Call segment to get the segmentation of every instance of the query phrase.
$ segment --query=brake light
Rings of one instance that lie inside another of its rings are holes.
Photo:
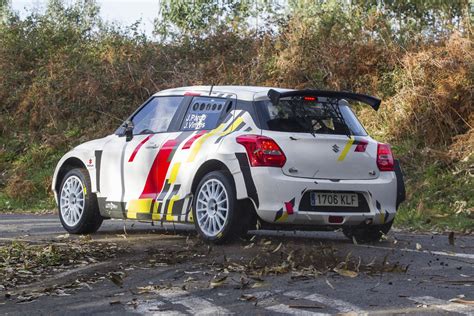
[[[249,158],[250,164],[253,167],[261,166],[272,167],[283,167],[286,162],[286,157],[281,149],[275,141],[269,137],[256,135],[241,135],[236,138],[237,142],[245,147]]]
[[[188,91],[184,93],[184,96],[200,96],[201,94],[201,93],[189,91]]]
[[[304,99],[306,101],[316,101],[316,97],[309,96],[305,96]]]
[[[383,144],[379,143],[377,149],[377,165],[380,171],[394,171],[394,160],[390,145],[388,144]]]

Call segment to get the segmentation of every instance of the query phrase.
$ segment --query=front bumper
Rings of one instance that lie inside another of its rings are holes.
[[[382,224],[393,220],[397,207],[397,178],[394,172],[382,172],[377,179],[367,180],[339,180],[313,179],[285,176],[279,168],[262,168],[256,167],[251,169],[252,175],[257,191],[259,202],[257,214],[261,219],[269,223],[303,225],[333,225],[337,226],[344,225],[358,225],[362,223]],[[300,205],[305,192],[312,191],[328,191],[355,192],[360,194],[366,201],[368,207],[362,212],[346,211],[342,210],[332,211],[302,209]],[[342,217],[342,222],[335,223],[334,220],[330,220],[330,216],[337,216]]]

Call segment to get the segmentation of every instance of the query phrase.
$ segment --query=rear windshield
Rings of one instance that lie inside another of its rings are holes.
[[[367,134],[365,130],[347,103],[343,101],[338,103],[324,98],[309,98],[312,100],[306,100],[302,97],[287,99],[281,99],[277,105],[273,105],[270,101],[256,101],[256,107],[264,129],[275,131],[290,132],[307,132],[317,134],[328,134],[345,135],[366,136]]]

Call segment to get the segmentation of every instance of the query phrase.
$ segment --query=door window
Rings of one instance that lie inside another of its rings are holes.
[[[152,99],[133,117],[132,121],[134,125],[134,135],[145,134],[150,134],[162,132],[166,132],[176,112],[184,98],[181,96],[173,96],[169,97],[156,97]]]
[[[222,116],[226,112],[229,105],[226,99],[203,97],[195,97],[191,103],[188,109],[184,119],[181,125],[181,130],[185,131],[206,130],[210,130],[216,128]]]

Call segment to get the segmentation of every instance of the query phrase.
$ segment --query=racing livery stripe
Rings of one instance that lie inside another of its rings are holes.
[[[162,202],[160,201],[154,201],[152,213],[152,220],[160,220],[161,218],[161,213],[160,215],[159,211],[161,207]]]
[[[183,215],[182,213],[184,205],[185,199],[184,197],[183,199],[179,199],[175,201],[174,202],[172,208],[172,215],[176,216],[180,216]]]
[[[127,206],[127,218],[136,219],[138,213],[150,213],[150,211],[153,200],[152,198],[147,198],[145,199],[140,199],[130,200]]]
[[[163,189],[158,196],[156,200],[159,201],[163,201],[171,186],[171,185],[167,180]]]
[[[128,161],[129,162],[133,162],[133,161],[139,150],[143,145],[144,144],[154,135],[152,134],[149,135],[139,143],[132,153]]]
[[[169,183],[172,184],[175,182],[178,174],[181,163],[182,162],[176,162],[171,169],[170,176],[168,180]]]
[[[175,200],[179,199],[179,196],[177,195],[181,186],[181,185],[178,184],[174,186],[172,191],[170,195],[172,197],[171,198],[167,200],[163,210],[163,215],[164,215],[162,219],[165,219],[166,216],[166,220],[173,220],[172,212],[172,208]]]
[[[220,136],[216,139],[215,144],[219,143],[225,136],[235,131],[237,131],[241,129],[245,126],[245,121],[244,123],[242,117],[238,117],[231,125],[230,127],[223,132],[222,132]]]
[[[216,129],[212,130],[208,133],[197,139],[194,143],[191,148],[191,152],[189,155],[187,162],[193,162],[197,155],[202,145],[207,139],[208,138],[216,134],[222,130],[224,126],[224,124],[220,124]]]
[[[188,140],[183,146],[182,149],[189,149],[191,147],[195,140],[196,140],[200,137],[206,133],[206,131],[205,130],[201,130],[190,138]]]
[[[284,202],[284,208],[279,209],[276,214],[275,217],[274,221],[285,222],[288,217],[294,213],[295,198],[294,198],[288,202]]]
[[[184,132],[182,133],[175,139],[167,140],[164,144],[160,149],[157,155],[154,160],[146,181],[144,188],[141,195],[140,194],[140,199],[145,198],[155,198],[158,193],[162,191],[166,176],[173,156],[176,151],[176,149],[185,138]]]
[[[243,175],[244,181],[248,196],[253,200],[257,208],[259,207],[259,200],[258,195],[255,184],[252,178],[251,174],[250,167],[246,153],[235,153],[237,159],[238,159],[241,171]]]
[[[95,153],[95,159],[96,177],[96,191],[99,192],[100,192],[100,178],[101,164],[102,150],[96,150]]]
[[[176,146],[176,139],[167,140],[164,144],[160,149],[157,155],[154,160],[151,168],[146,180],[144,188],[140,196],[140,199],[147,198],[154,198],[158,192],[161,192],[170,163],[168,160],[174,146]]]
[[[338,161],[342,161],[344,160],[352,145],[354,141],[354,137],[353,139],[352,135],[346,144],[341,154],[338,159]]]

